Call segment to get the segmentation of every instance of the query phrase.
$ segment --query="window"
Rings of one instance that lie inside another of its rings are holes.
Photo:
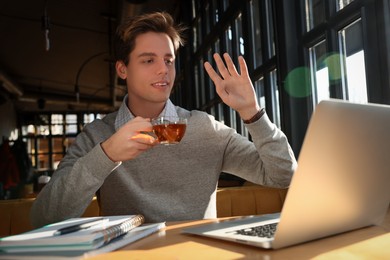
[[[218,120],[223,122],[245,136],[249,136],[237,112],[223,104],[216,92],[212,82],[205,72],[203,66],[204,61],[208,61],[215,67],[213,59],[213,53],[222,53],[226,52],[230,54],[238,70],[239,68],[237,57],[241,55],[245,57],[250,75],[254,84],[258,79],[267,78],[262,84],[264,89],[262,99],[264,105],[266,100],[271,119],[280,124],[280,104],[277,80],[275,40],[273,7],[274,1],[270,0],[263,1],[253,0],[248,2],[221,0],[205,0],[203,1],[192,1],[192,12],[191,25],[192,45],[185,47],[191,49],[190,53],[194,54],[192,66],[187,67],[193,79],[195,100],[196,107],[189,109],[200,109],[211,113]]]
[[[264,1],[264,8],[263,15],[265,16],[266,20],[265,27],[266,25],[266,37],[261,37],[266,40],[267,44],[266,45],[267,50],[266,48],[267,59],[270,59],[276,55],[274,33],[275,35],[274,28],[274,19],[272,9],[272,2],[271,0],[268,0]]]
[[[310,42],[311,37],[314,43],[308,43],[312,47],[307,48],[310,72],[313,106],[314,106],[323,99],[336,98],[348,100],[353,102],[364,103],[368,102],[368,95],[366,75],[366,67],[362,18],[361,9],[348,5],[354,1],[343,0],[338,0],[333,3],[338,6],[332,14],[332,9],[328,9],[329,16],[325,19],[319,7],[324,5],[323,1],[315,0],[306,0],[306,12],[307,30],[317,32],[312,34],[307,33],[306,39]],[[325,26],[316,26],[321,22],[314,22],[317,16]],[[350,8],[350,11],[341,13],[340,10]],[[315,37],[321,40],[316,41]]]
[[[305,1],[306,21],[306,25],[307,31],[309,31],[319,25],[325,21],[325,10],[326,12],[325,4],[327,0],[307,0]]]
[[[190,35],[189,42],[195,41],[197,45],[187,45],[182,52],[184,57],[188,57],[188,53],[194,54],[185,65],[187,81],[183,85],[192,87],[190,109],[202,109],[210,112],[226,124],[237,127],[237,131],[241,131],[240,119],[221,103],[216,95],[206,95],[204,100],[200,93],[204,83],[206,90],[211,83],[203,81],[200,74],[204,67],[198,61],[209,59],[211,53],[215,51],[219,53],[228,52],[235,58],[238,54],[243,54],[247,62],[250,76],[258,94],[261,105],[267,109],[267,115],[285,132],[297,157],[313,110],[320,100],[332,98],[346,99],[356,102],[370,102],[390,104],[390,60],[389,56],[390,42],[390,9],[388,0],[283,0],[279,1],[263,0],[234,1],[229,0],[193,0],[191,8],[192,15],[184,15],[180,18],[195,32]],[[182,3],[180,9],[189,14],[188,3]],[[300,87],[290,87],[295,80]]]
[[[343,75],[342,80],[344,94],[344,98],[353,102],[362,103],[366,103],[368,98],[367,93],[365,66],[363,43],[362,28],[361,19],[357,20],[339,31],[339,41],[341,53],[341,70]]]
[[[327,63],[331,61],[331,57],[326,57],[326,41],[322,41],[317,44],[310,48],[309,47],[310,59],[311,77],[314,106],[322,100],[330,99],[330,95],[329,88],[330,87],[329,80],[329,71]]]
[[[337,3],[337,9],[338,11],[342,9],[348,5],[352,2],[354,1],[352,0],[338,0]]]
[[[254,87],[256,92],[259,104],[262,107],[266,107],[265,93],[264,88],[264,82],[263,78],[258,79],[260,80],[255,81]]]
[[[259,66],[262,64],[263,58],[262,59],[262,54],[261,31],[260,10],[259,1],[251,1],[250,4],[250,14],[253,19],[251,19],[252,36],[251,39],[252,39],[251,48],[253,51],[251,52],[253,56],[254,62],[253,62],[255,67]]]
[[[272,119],[275,124],[280,128],[281,128],[280,108],[279,100],[279,90],[277,84],[277,75],[276,70],[272,70],[270,74],[271,95],[272,105]]]
[[[21,131],[23,140],[27,143],[27,150],[32,162],[32,166],[38,171],[43,171],[50,172],[56,169],[59,163],[64,156],[68,148],[74,141],[78,133],[82,130],[82,126],[93,121],[95,119],[100,119],[104,117],[104,114],[94,113],[80,113],[76,114],[60,113],[54,113],[50,114],[26,114],[21,116],[22,120]]]
[[[188,75],[188,79],[182,79],[183,85],[192,86],[191,95],[191,101],[184,104],[188,109],[199,109],[210,113],[218,120],[231,127],[244,136],[250,138],[248,131],[244,126],[243,122],[238,113],[223,103],[215,91],[213,83],[204,70],[203,63],[208,61],[216,68],[212,57],[214,53],[222,54],[226,52],[230,54],[237,69],[239,70],[238,58],[239,54],[245,58],[250,76],[254,85],[261,106],[267,109],[267,114],[280,128],[281,122],[280,96],[277,81],[275,32],[274,17],[274,9],[275,1],[269,0],[232,1],[228,0],[202,0],[200,1],[192,1],[192,15],[183,17],[181,21],[189,24],[190,40],[192,44],[184,46],[179,54],[188,57],[188,53],[194,55],[183,65],[185,71],[184,75]],[[186,10],[189,4],[182,4],[182,9]],[[190,102],[193,107],[188,106]]]

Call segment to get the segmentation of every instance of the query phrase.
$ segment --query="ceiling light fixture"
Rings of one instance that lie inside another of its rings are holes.
[[[42,30],[44,31],[45,39],[45,50],[48,51],[49,51],[50,47],[49,30],[50,30],[50,20],[47,14],[47,12],[48,0],[46,0],[45,3],[44,11],[44,15],[42,17]]]

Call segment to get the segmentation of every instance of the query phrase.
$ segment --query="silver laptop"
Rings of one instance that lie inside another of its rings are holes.
[[[195,234],[267,248],[277,249],[372,225],[377,225],[382,222],[389,207],[390,195],[390,106],[371,104],[356,104],[340,100],[327,100],[319,103],[312,116],[301,151],[298,162],[298,167],[294,175],[281,213],[247,217],[184,229],[184,233]]]

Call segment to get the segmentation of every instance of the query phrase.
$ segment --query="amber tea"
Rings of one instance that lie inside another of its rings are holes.
[[[154,133],[157,137],[160,144],[176,144],[180,142],[184,135],[186,130],[186,119],[178,118],[180,119],[169,119],[165,117],[163,118],[152,119],[153,131]]]

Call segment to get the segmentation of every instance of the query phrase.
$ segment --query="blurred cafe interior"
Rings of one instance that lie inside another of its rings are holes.
[[[117,109],[126,93],[126,85],[116,75],[113,58],[113,35],[118,24],[125,17],[153,11],[165,11],[170,13],[176,21],[187,26],[185,46],[180,49],[176,62],[177,77],[171,99],[176,104],[190,110],[194,109],[206,111],[245,136],[250,137],[237,113],[222,103],[203,67],[203,62],[212,60],[212,54],[228,52],[237,64],[239,54],[245,57],[249,71],[259,102],[273,122],[286,134],[297,158],[298,157],[311,115],[317,104],[322,100],[333,98],[347,100],[352,102],[390,104],[390,0],[384,0],[144,0],[5,0],[0,2],[0,123],[2,154],[13,153],[19,172],[4,177],[0,183],[0,199],[16,199],[39,191],[39,185],[49,178],[83,126]],[[242,179],[221,172],[220,186],[242,186]],[[11,165],[7,170],[14,172]]]

